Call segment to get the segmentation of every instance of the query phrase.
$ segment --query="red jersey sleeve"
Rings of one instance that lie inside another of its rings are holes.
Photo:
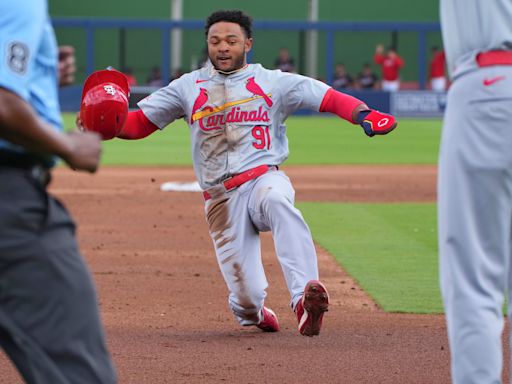
[[[126,122],[121,132],[117,137],[130,140],[141,139],[145,137],[158,130],[158,127],[149,120],[144,114],[142,110],[138,110],[129,112],[127,118]]]
[[[326,93],[322,101],[320,108],[320,112],[328,112],[333,113],[346,120],[350,122],[355,123],[353,119],[353,112],[356,107],[364,103],[364,102],[352,96],[342,93],[330,88]]]

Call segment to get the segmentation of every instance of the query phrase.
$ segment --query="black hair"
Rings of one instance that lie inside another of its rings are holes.
[[[210,27],[215,23],[224,21],[239,24],[244,31],[247,38],[252,38],[252,18],[243,12],[239,10],[220,10],[213,13],[206,19],[205,30],[205,34],[207,37]]]

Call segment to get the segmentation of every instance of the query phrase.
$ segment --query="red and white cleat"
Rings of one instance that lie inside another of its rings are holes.
[[[275,332],[279,331],[280,328],[278,320],[276,314],[270,309],[264,306],[262,310],[263,314],[263,318],[261,322],[256,326],[265,332]]]
[[[303,296],[296,306],[295,310],[298,321],[298,329],[301,334],[305,336],[311,336],[318,335],[321,329],[324,312],[328,311],[329,301],[329,296],[325,286],[320,281],[314,280],[310,280],[306,285]]]

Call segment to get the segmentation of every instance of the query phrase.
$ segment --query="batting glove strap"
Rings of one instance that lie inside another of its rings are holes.
[[[371,137],[375,135],[381,135],[386,134],[394,129],[398,125],[394,117],[388,114],[385,114],[375,110],[366,110],[364,111],[360,111],[356,120],[356,123],[362,126],[364,130],[365,134]]]

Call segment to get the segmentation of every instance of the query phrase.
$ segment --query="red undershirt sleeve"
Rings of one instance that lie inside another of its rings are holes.
[[[131,140],[140,139],[146,137],[157,130],[159,128],[149,120],[144,114],[142,110],[138,110],[129,112],[127,118],[126,122],[121,132],[117,137],[123,139]]]
[[[320,106],[320,112],[328,112],[333,113],[346,120],[352,123],[356,123],[353,120],[353,112],[356,107],[364,103],[364,102],[352,96],[342,93],[330,88],[326,93],[324,97]]]

